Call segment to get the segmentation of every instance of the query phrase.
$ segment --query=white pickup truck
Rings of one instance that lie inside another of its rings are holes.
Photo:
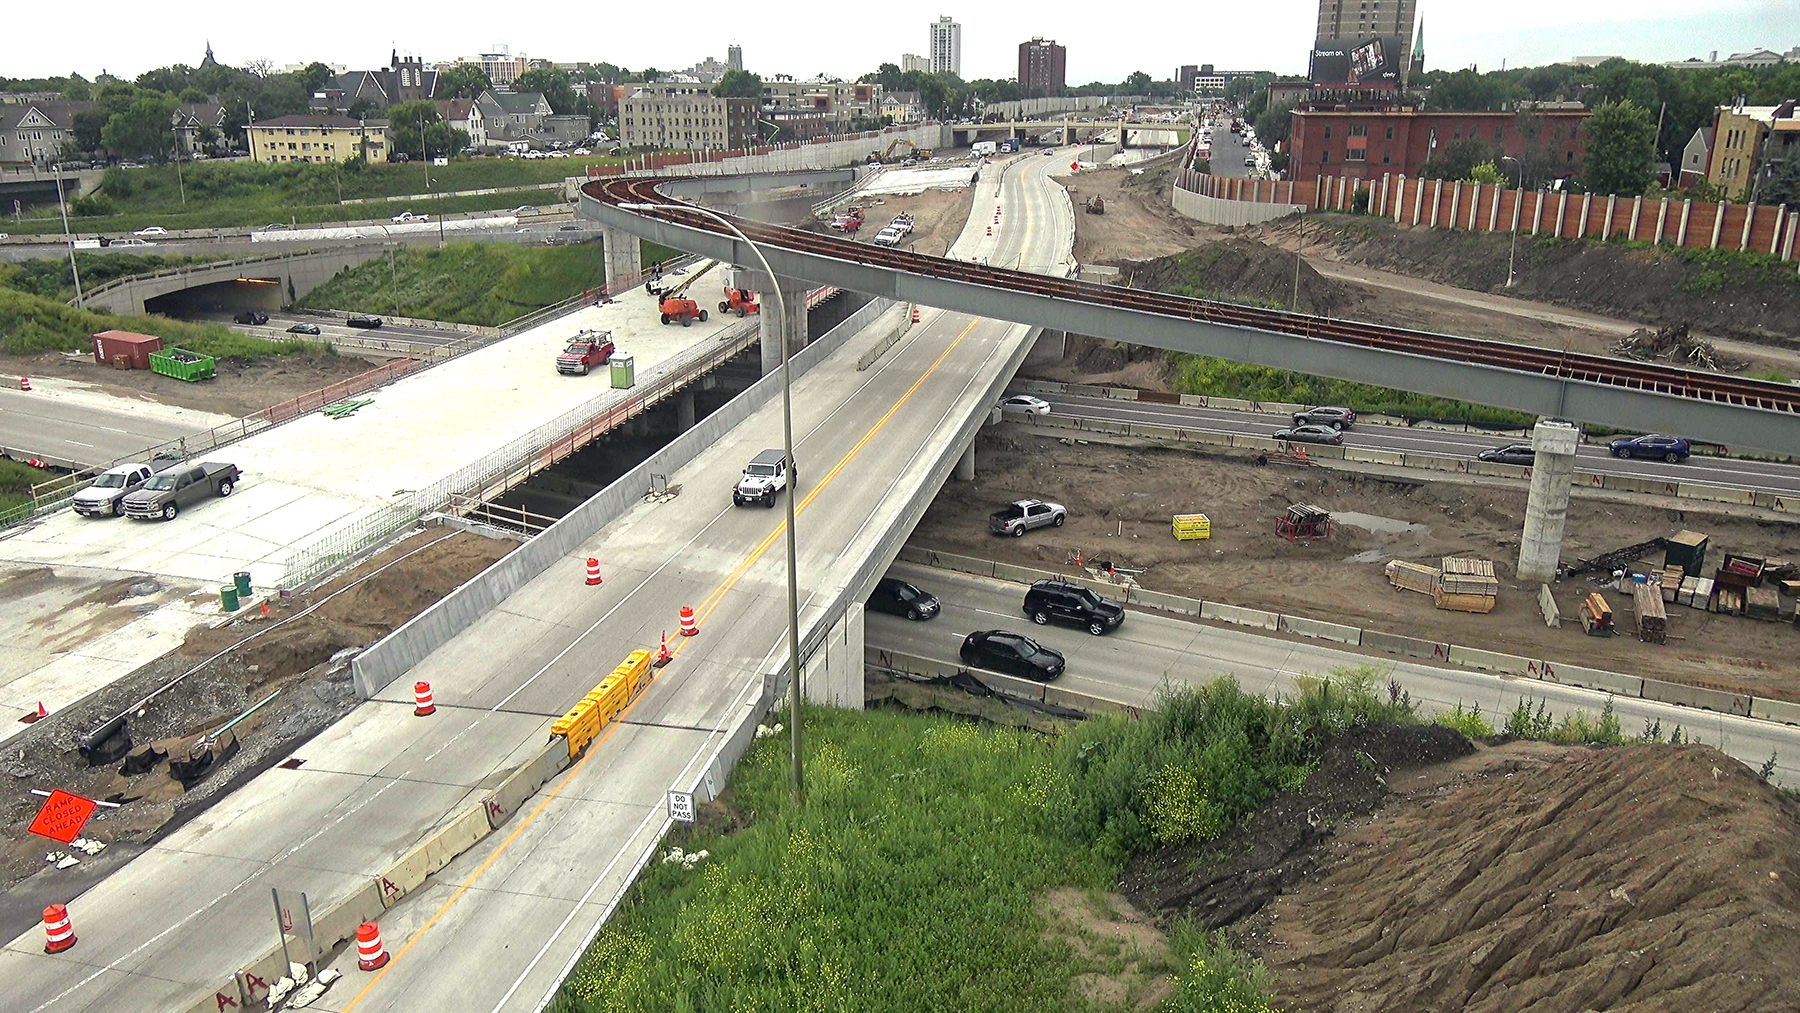
[[[96,477],[89,486],[75,493],[72,498],[72,507],[77,514],[84,516],[120,516],[123,512],[123,501],[126,496],[138,490],[153,473],[149,464],[129,463],[111,468]]]

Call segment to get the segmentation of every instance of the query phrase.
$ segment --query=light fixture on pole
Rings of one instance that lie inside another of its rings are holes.
[[[629,211],[675,211],[699,214],[719,223],[750,250],[769,279],[768,295],[772,296],[781,339],[781,363],[783,430],[783,447],[787,464],[786,529],[790,720],[792,761],[792,796],[796,806],[803,805],[805,799],[802,765],[801,705],[802,701],[799,643],[795,512],[795,472],[792,428],[790,355],[791,345],[785,301],[774,271],[759,248],[725,217],[707,209],[688,205],[645,203],[627,203],[618,206]]]

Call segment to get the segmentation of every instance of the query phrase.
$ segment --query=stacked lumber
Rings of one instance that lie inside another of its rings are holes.
[[[1645,583],[1634,583],[1633,592],[1638,635],[1641,642],[1659,644],[1666,643],[1666,631],[1667,619],[1660,587]]]
[[[1661,594],[1666,603],[1676,602],[1683,581],[1686,577],[1686,572],[1684,567],[1678,565],[1664,568],[1659,574]]]
[[[1745,589],[1745,614],[1750,618],[1777,622],[1781,620],[1780,598],[1777,590],[1772,587],[1753,587]]]
[[[1385,573],[1391,584],[1397,588],[1428,594],[1434,594],[1437,588],[1441,569],[1396,559],[1386,564]]]
[[[1489,613],[1495,608],[1499,585],[1494,573],[1494,563],[1490,560],[1455,557],[1443,557],[1441,571],[1434,592],[1434,601],[1437,608],[1476,613]]]
[[[1727,584],[1716,584],[1717,594],[1717,611],[1723,614],[1736,615],[1743,615],[1746,607],[1744,588]]]
[[[1613,616],[1611,608],[1599,592],[1592,592],[1582,600],[1578,613],[1584,630],[1591,635],[1611,635],[1613,631]]]

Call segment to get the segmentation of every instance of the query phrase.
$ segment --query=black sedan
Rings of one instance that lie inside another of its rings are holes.
[[[1325,425],[1315,424],[1307,424],[1278,430],[1273,435],[1273,439],[1289,442],[1302,442],[1335,445],[1341,445],[1343,438],[1341,431]]]
[[[961,660],[970,665],[1038,681],[1049,681],[1061,675],[1065,667],[1065,659],[1061,653],[1037,643],[1029,637],[1003,630],[973,632],[965,638],[960,650]]]
[[[940,612],[940,603],[936,597],[906,582],[893,578],[881,578],[867,602],[867,609],[901,616],[914,621],[930,619]]]
[[[317,336],[321,334],[321,330],[319,326],[315,324],[302,322],[294,324],[287,329],[287,333],[302,334],[306,335]]]
[[[264,325],[268,323],[269,318],[267,314],[259,311],[251,310],[237,312],[233,321],[239,324],[256,325]]]
[[[1326,425],[1338,429],[1349,429],[1353,427],[1357,417],[1353,410],[1338,406],[1318,406],[1297,412],[1293,416],[1293,425],[1298,426],[1311,424]]]
[[[381,317],[369,315],[353,315],[346,320],[346,325],[366,329],[376,329],[382,327],[383,321]]]
[[[1478,460],[1495,463],[1529,466],[1535,463],[1535,451],[1530,443],[1517,443],[1481,451],[1476,455]]]
[[[1691,446],[1685,438],[1662,435],[1645,435],[1634,438],[1622,438],[1611,441],[1608,448],[1614,456],[1620,458],[1659,458],[1671,463],[1684,461],[1690,456]]]

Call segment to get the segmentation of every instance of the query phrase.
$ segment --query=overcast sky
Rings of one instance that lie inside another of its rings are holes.
[[[276,65],[316,60],[362,69],[386,65],[391,45],[443,62],[505,43],[514,52],[561,62],[608,61],[631,68],[680,69],[710,55],[723,59],[729,42],[743,45],[748,69],[760,73],[859,75],[906,52],[927,53],[928,24],[944,13],[962,23],[963,77],[1013,77],[1017,43],[1041,34],[1068,47],[1068,82],[1117,81],[1138,68],[1164,79],[1185,63],[1302,74],[1316,21],[1317,0],[1265,0],[1259,3],[1075,4],[1060,0],[981,0],[977,3],[944,2],[925,13],[895,17],[900,4],[829,4],[830,18],[797,25],[786,4],[686,0],[660,26],[655,17],[607,17],[629,8],[594,6],[591,24],[547,4],[520,9],[515,27],[490,3],[444,0],[423,9],[334,0],[285,5],[187,0],[173,16],[153,16],[139,0],[91,0],[76,24],[55,4],[21,2],[7,13],[9,35],[28,44],[9,46],[0,58],[0,76],[37,77],[79,71],[90,78],[103,70],[125,78],[168,63],[198,64],[209,35],[219,60],[236,65],[264,57]],[[1429,68],[1540,65],[1583,55],[1620,55],[1653,62],[1766,47],[1782,52],[1800,43],[1795,0],[1517,0],[1492,4],[1467,0],[1419,0]]]

